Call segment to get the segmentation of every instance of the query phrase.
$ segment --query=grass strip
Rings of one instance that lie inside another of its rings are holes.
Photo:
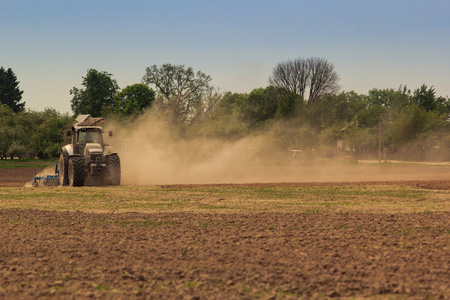
[[[349,186],[268,187],[204,187],[184,189],[180,188],[165,188],[158,186],[83,187],[78,188],[66,187],[60,187],[0,188],[0,208],[15,208],[53,210],[77,210],[91,212],[158,212],[162,211],[171,212],[188,211],[214,213],[245,212],[283,212],[306,213],[356,212],[401,213],[422,213],[445,212],[450,211],[450,191],[428,190],[398,185],[351,185]]]

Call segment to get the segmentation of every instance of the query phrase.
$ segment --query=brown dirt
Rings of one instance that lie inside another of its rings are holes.
[[[178,212],[174,213],[94,213],[12,209],[0,209],[0,299],[70,298],[79,299],[89,298],[202,299],[280,299],[341,298],[450,299],[450,212],[401,214],[355,213],[245,213],[226,214]],[[0,186],[22,186],[34,176],[34,169],[0,169]],[[450,180],[418,180],[405,181],[367,181],[363,184],[403,184],[417,187],[446,190],[450,189]],[[285,186],[337,185],[356,184],[343,182],[303,183],[257,183],[244,185],[257,187],[270,185]],[[194,185],[170,185],[179,188],[189,188]]]
[[[35,171],[37,175],[45,169],[37,166],[32,168],[0,168],[0,187],[23,187],[26,183],[31,182],[35,175]]]
[[[400,185],[411,186],[424,189],[446,190],[450,190],[450,180],[414,180],[412,181],[371,181],[349,182],[318,182],[274,183],[261,183],[239,184],[181,184],[165,185],[161,185],[161,187],[166,188],[188,188],[211,187],[265,187],[269,186],[286,187],[296,187],[319,186],[336,186],[359,185]]]
[[[75,298],[101,297],[114,298],[155,298],[269,299],[284,296],[288,298],[311,298],[390,296],[394,295],[420,299],[429,297],[446,299],[450,298],[450,252],[449,227],[450,213],[414,214],[391,215],[387,214],[301,214],[275,213],[239,214],[163,213],[143,214],[136,213],[106,214],[9,209],[1,209],[0,222],[3,229],[0,233],[0,298],[44,298],[48,297]]]
[[[297,186],[352,185],[364,183],[366,185],[374,184],[379,185],[387,185],[398,184],[411,186],[415,186],[419,188],[449,190],[450,188],[450,169],[439,167],[437,168],[410,168],[407,174],[395,174],[394,172],[378,177],[374,178],[370,172],[361,173],[355,178],[350,178],[348,174],[340,175],[339,180],[335,178],[331,179],[332,173],[329,176],[309,174],[307,178],[300,178],[296,177],[292,174],[288,177],[282,177],[283,182],[266,182],[248,183],[218,184],[214,183],[208,184],[180,184],[162,185],[166,187],[189,188],[190,186],[195,187],[224,187],[232,185],[252,187],[269,186],[289,186],[293,187]],[[31,182],[36,173],[38,174],[44,170],[44,168],[33,167],[35,168],[0,168],[0,187],[16,187],[23,186]],[[305,181],[299,180],[300,179],[305,179]]]

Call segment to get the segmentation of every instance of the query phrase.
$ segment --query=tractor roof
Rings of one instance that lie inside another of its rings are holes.
[[[103,118],[94,118],[92,117],[88,114],[83,114],[85,115],[80,115],[77,117],[75,126],[76,128],[88,126],[91,127],[100,127],[100,129],[103,125]]]
[[[79,130],[83,131],[96,130],[102,131],[102,127],[98,126],[74,126],[74,129],[78,131]]]

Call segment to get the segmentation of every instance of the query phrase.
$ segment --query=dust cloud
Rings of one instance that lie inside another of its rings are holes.
[[[107,140],[113,148],[114,152],[118,152],[121,160],[122,172],[122,184],[132,185],[194,183],[221,183],[244,182],[258,177],[248,172],[247,168],[256,162],[256,154],[261,146],[263,139],[259,137],[250,138],[234,142],[229,142],[216,139],[210,139],[202,137],[197,137],[189,139],[180,137],[180,133],[175,133],[171,127],[154,115],[148,114],[124,129],[116,124],[107,124],[105,131],[113,130],[113,136]]]
[[[196,136],[191,138],[186,138],[186,134],[181,134],[165,123],[152,113],[148,113],[132,123],[125,126],[109,121],[105,122],[105,132],[113,131],[113,137],[107,137],[106,142],[120,155],[122,170],[122,185],[197,184],[207,184],[291,182],[383,181],[388,180],[413,180],[450,178],[449,168],[434,168],[388,167],[375,164],[326,164],[315,162],[311,164],[299,166],[285,166],[288,155],[288,150],[279,149],[275,150],[268,146],[264,135],[247,137],[236,141],[227,141]]]

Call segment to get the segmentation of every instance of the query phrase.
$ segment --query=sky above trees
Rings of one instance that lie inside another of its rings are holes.
[[[301,57],[322,57],[334,64],[336,72],[340,75],[340,85],[343,90],[364,93],[373,88],[397,88],[402,84],[413,90],[424,84],[434,86],[437,96],[450,96],[450,18],[450,2],[445,0],[420,1],[416,0],[347,1],[325,0],[321,1],[283,0],[276,1],[256,0],[201,1],[147,0],[80,0],[76,1],[60,0],[35,1],[31,0],[0,1],[0,66],[13,69],[27,107],[38,111],[50,106],[63,113],[71,112],[70,101],[72,97],[69,92],[74,86],[81,87],[82,78],[90,68],[111,73],[121,88],[140,82],[148,66],[166,64],[182,64],[211,76],[213,85],[223,91],[250,92],[255,88],[266,87],[273,68],[280,62]]]

